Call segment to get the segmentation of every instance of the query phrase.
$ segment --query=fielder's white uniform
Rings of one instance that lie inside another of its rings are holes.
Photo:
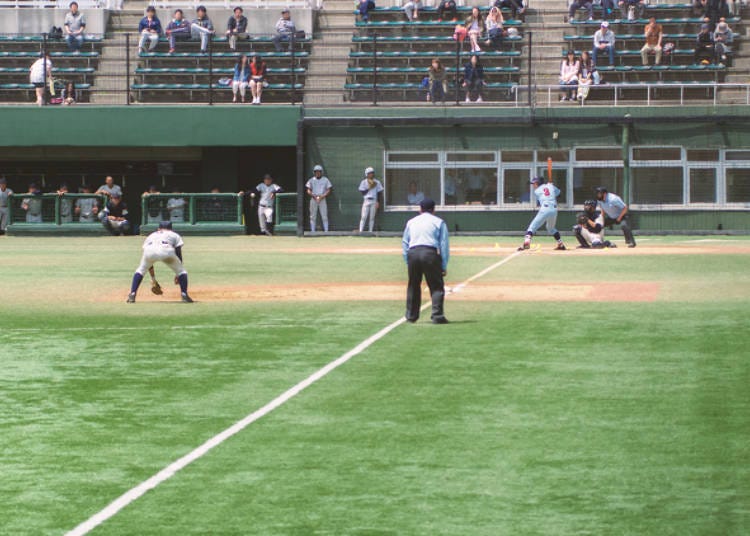
[[[157,262],[162,262],[168,266],[174,271],[176,275],[187,274],[179,258],[177,257],[175,249],[184,245],[183,241],[180,235],[170,230],[164,229],[160,229],[150,234],[143,243],[143,254],[140,265],[136,270],[136,273],[143,275]]]
[[[320,212],[324,232],[328,232],[329,228],[328,224],[327,203],[326,198],[322,198],[318,202],[315,197],[324,195],[333,188],[329,179],[324,176],[317,178],[313,176],[307,181],[306,186],[312,193],[309,206],[310,210],[310,219],[311,231],[315,233],[316,227],[317,213]]]
[[[604,239],[604,215],[602,211],[597,211],[594,218],[589,218],[597,224],[601,226],[601,230],[598,234],[591,231],[584,225],[581,226],[581,235],[588,244],[593,246],[594,245],[602,244]]]
[[[267,232],[267,224],[273,224],[274,200],[275,194],[281,191],[281,188],[275,184],[266,185],[265,182],[261,182],[256,188],[260,195],[258,210],[258,215],[261,232]]]
[[[361,218],[359,227],[359,231],[363,233],[366,222],[369,222],[369,231],[372,232],[374,228],[374,223],[377,210],[376,204],[378,199],[378,194],[384,190],[384,189],[380,181],[376,179],[374,181],[374,185],[371,189],[368,184],[367,179],[363,179],[358,189],[362,193],[364,198],[361,213]]]
[[[4,190],[0,189],[0,231],[5,231],[7,227],[8,223],[8,211],[9,195],[13,194],[13,192],[9,187]]]

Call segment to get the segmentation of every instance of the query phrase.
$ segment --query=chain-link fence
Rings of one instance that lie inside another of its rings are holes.
[[[27,193],[15,193],[9,197],[9,224],[46,224],[53,225],[76,224],[98,224],[106,201],[102,196],[90,194],[43,194],[31,191]]]

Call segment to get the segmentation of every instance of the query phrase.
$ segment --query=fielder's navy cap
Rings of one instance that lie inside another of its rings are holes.
[[[6,181],[5,177],[0,177],[0,184],[7,184],[7,179]]]
[[[435,201],[429,198],[424,198],[420,203],[420,207],[422,211],[432,212],[435,208]]]
[[[172,228],[172,222],[170,221],[161,221],[159,224],[159,229],[167,229],[171,230]]]

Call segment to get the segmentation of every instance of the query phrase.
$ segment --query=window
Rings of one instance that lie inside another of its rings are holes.
[[[457,153],[452,153],[448,152],[446,156],[446,162],[485,162],[494,163],[496,160],[496,155],[494,152],[490,153],[469,153],[465,152]]]
[[[431,162],[438,163],[438,153],[388,153],[388,163]]]
[[[503,204],[508,205],[526,203],[530,203],[530,191],[529,187],[530,173],[530,169],[505,169],[503,173],[504,180],[503,193]]]
[[[750,160],[750,151],[744,151],[735,150],[731,151],[726,151],[726,160],[731,161],[735,161],[742,160],[740,161]]]
[[[590,168],[575,168],[574,173],[573,188],[574,204],[581,205],[586,199],[594,199],[596,194],[595,189],[600,186],[605,187],[610,192],[622,194],[623,176],[623,168],[608,168],[592,167]]]
[[[750,169],[746,168],[731,168],[726,170],[726,199],[727,203],[750,203]]]
[[[633,160],[642,161],[653,161],[676,160],[682,160],[682,150],[678,147],[658,147],[654,148],[648,147],[638,147],[633,149]]]
[[[400,169],[389,168],[387,171],[385,191],[386,197],[386,205],[394,205],[398,206],[409,205],[409,194],[417,195],[420,191],[426,197],[433,199],[436,203],[440,203],[440,168],[428,169]]]
[[[576,149],[576,155],[575,157],[577,161],[622,161],[622,149],[618,147],[619,148],[580,148]]]
[[[554,184],[560,189],[560,194],[558,198],[558,206],[565,206],[567,203],[567,181],[568,169],[557,169],[553,168],[552,175]],[[548,180],[547,169],[546,165],[537,167],[537,176],[542,178],[545,182]]]
[[[502,159],[504,163],[520,162],[525,163],[533,162],[534,158],[533,151],[502,151]]]
[[[690,203],[716,203],[716,170],[712,168],[691,168],[689,172],[690,188]]]
[[[632,169],[632,199],[635,204],[655,205],[666,204],[683,204],[683,167],[645,167]]]
[[[709,149],[705,150],[701,150],[691,149],[687,151],[687,160],[695,162],[718,162],[719,158],[719,151],[714,149],[712,150]]]
[[[445,194],[444,205],[485,205],[497,203],[497,181],[495,168],[465,167],[451,167],[445,170],[444,186]]]

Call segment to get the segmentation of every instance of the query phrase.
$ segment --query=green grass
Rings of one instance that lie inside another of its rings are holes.
[[[691,255],[523,254],[478,282],[658,282],[658,300],[648,303],[556,302],[473,302],[448,299],[449,326],[402,325],[357,357],[120,512],[92,534],[354,534],[358,535],[577,534],[747,534],[750,530],[750,386],[747,255],[719,249],[750,245],[750,240],[716,242],[717,251]],[[0,239],[2,338],[0,344],[0,505],[0,534],[63,534],[125,492],[402,315],[401,301],[309,302],[199,301],[191,306],[175,303],[123,303],[141,240],[94,239]],[[404,280],[398,239],[259,239],[243,238],[186,238],[185,257],[192,285],[271,285]],[[454,239],[454,245],[500,246],[497,252],[455,255],[448,270],[453,285],[509,254],[509,239],[467,238]],[[382,248],[379,254],[338,254],[331,248]],[[641,245],[684,245],[685,237],[647,240]]]

